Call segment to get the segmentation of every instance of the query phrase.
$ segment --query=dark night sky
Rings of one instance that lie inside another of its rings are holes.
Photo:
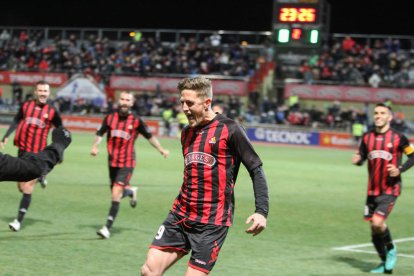
[[[168,1],[154,0],[119,0],[103,5],[103,1],[74,0],[70,1],[33,1],[23,4],[19,1],[11,1],[1,3],[0,25],[19,26],[44,26],[128,28],[149,28],[218,30],[267,31],[271,29],[272,11],[272,0],[239,1],[235,0],[172,0]],[[388,1],[378,0],[327,0],[331,7],[331,17],[330,32],[335,33],[383,34],[414,35],[414,27],[412,27],[410,11],[405,1],[399,0]]]

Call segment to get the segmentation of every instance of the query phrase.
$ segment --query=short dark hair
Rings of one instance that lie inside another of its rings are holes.
[[[389,111],[392,112],[392,108],[389,106],[383,103],[378,103],[374,106],[377,107],[383,107],[388,108]]]

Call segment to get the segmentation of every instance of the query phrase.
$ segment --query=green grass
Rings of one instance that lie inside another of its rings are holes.
[[[160,224],[164,219],[181,185],[183,165],[179,141],[175,139],[161,139],[162,144],[171,151],[170,157],[165,159],[153,149],[145,139],[139,137],[137,145],[138,164],[131,182],[140,187],[138,207],[131,209],[126,199],[122,204],[109,241],[99,239],[96,232],[105,222],[110,202],[110,196],[105,143],[100,146],[100,155],[94,158],[88,154],[94,137],[93,133],[74,133],[72,144],[66,153],[64,163],[56,167],[48,176],[49,186],[44,190],[37,186],[34,192],[32,203],[20,232],[14,233],[9,230],[7,224],[15,217],[21,196],[14,183],[2,183],[0,198],[0,275],[138,275],[140,267],[145,260],[148,247]],[[378,257],[372,254],[332,250],[332,247],[370,243],[369,226],[362,219],[367,177],[366,167],[351,166],[352,151],[281,146],[255,145],[262,158],[270,190],[270,212],[267,229],[259,236],[253,237],[245,234],[245,220],[254,210],[253,190],[249,176],[242,166],[236,186],[236,208],[235,223],[231,228],[216,265],[211,275],[296,275],[368,275],[367,271],[378,264]],[[412,222],[414,206],[414,169],[405,173],[403,192],[388,222],[395,239],[414,237],[414,228]],[[400,257],[394,275],[414,275],[414,258]],[[185,257],[169,270],[165,275],[185,275],[188,257]],[[414,241],[398,243],[399,253],[414,256]],[[9,143],[5,151],[15,155],[17,149]],[[371,246],[365,250],[374,250]]]

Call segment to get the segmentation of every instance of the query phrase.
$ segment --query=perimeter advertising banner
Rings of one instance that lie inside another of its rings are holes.
[[[182,79],[178,78],[148,77],[142,77],[122,76],[114,75],[110,77],[110,84],[111,88],[118,90],[148,91],[155,91],[160,90],[166,92],[177,93],[177,84]],[[223,95],[248,96],[248,84],[247,80],[212,80],[214,95]]]
[[[18,72],[4,71],[0,73],[0,84],[11,84],[17,82],[21,84],[30,86],[35,85],[38,81],[42,80],[46,80],[52,87],[58,87],[63,85],[68,79],[67,75],[62,73],[53,73],[31,72]]]
[[[287,129],[277,129],[269,127],[266,128],[262,127],[251,127],[246,129],[247,135],[251,141],[293,145],[316,146],[335,148],[350,148],[357,147],[357,144],[354,140],[351,134],[345,133],[326,132],[289,130]]]
[[[63,125],[70,130],[74,130],[91,131],[95,132],[100,127],[104,117],[101,118],[97,117],[75,116],[62,115]],[[154,120],[144,120],[147,125],[153,134],[158,135],[156,136],[162,135],[161,129],[158,121]]]
[[[252,141],[256,141],[265,142],[286,144],[303,145],[307,145],[314,146],[319,145],[320,135],[318,132],[297,131],[293,130],[282,130],[271,128],[258,127],[256,128],[246,128],[248,138]]]
[[[301,99],[320,100],[335,100],[351,102],[364,102],[375,103],[384,101],[385,99],[389,99],[398,104],[414,104],[414,89],[384,88],[359,87],[349,86],[319,85],[290,84],[286,84],[284,90],[285,97],[292,95],[298,95]]]

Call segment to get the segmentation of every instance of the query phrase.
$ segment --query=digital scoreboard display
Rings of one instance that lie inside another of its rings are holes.
[[[318,10],[316,8],[299,6],[291,6],[287,5],[289,6],[283,6],[278,9],[277,14],[277,18],[279,23],[317,23],[318,14]]]

